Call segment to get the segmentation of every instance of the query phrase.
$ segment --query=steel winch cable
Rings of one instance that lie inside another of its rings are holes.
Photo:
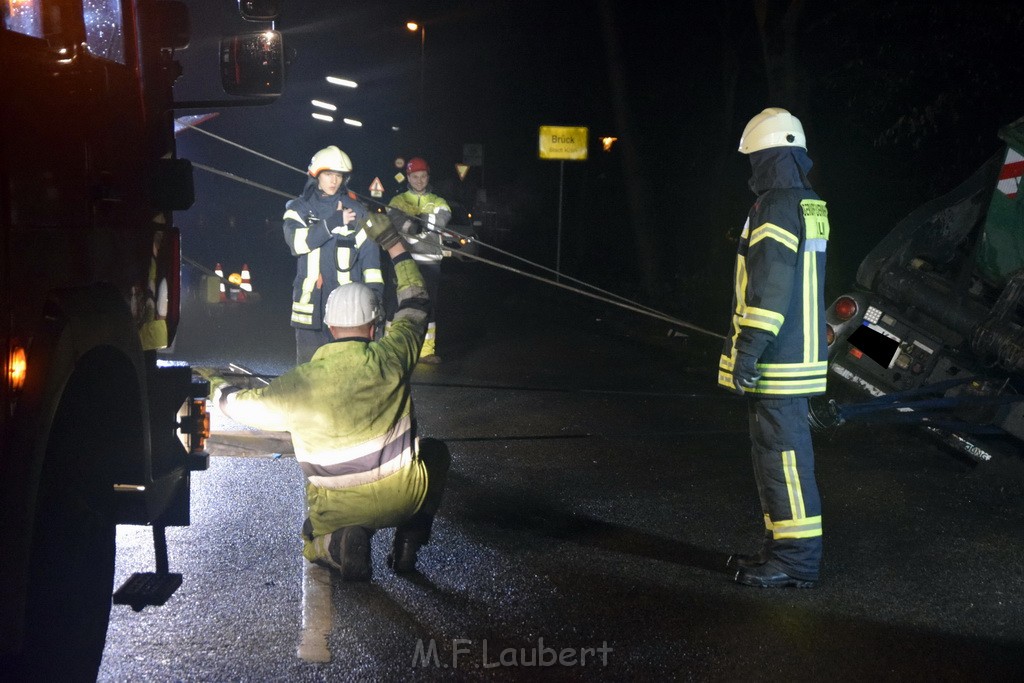
[[[416,216],[411,217],[429,230],[448,234],[458,239],[486,248],[535,268],[555,275],[559,280],[554,280],[466,252],[462,252],[460,256],[542,282],[643,315],[719,339],[725,339],[725,336],[679,319],[609,291],[600,288],[509,252],[480,240],[447,227],[441,230]],[[294,195],[261,184],[235,174],[192,161],[193,167],[287,198],[293,199]],[[306,172],[247,147],[202,129],[192,124],[187,124],[188,127],[212,138],[294,171],[305,176]],[[348,190],[356,198],[384,209],[388,206],[376,199]],[[560,279],[565,279],[592,290],[588,291],[560,283]]]
[[[729,395],[720,392],[684,391],[679,392],[590,388],[577,386],[559,386],[495,384],[486,384],[413,380],[410,384],[427,389],[435,389],[439,390],[452,389],[478,391],[602,395],[610,397],[655,398],[669,400],[702,400],[723,398],[732,399]],[[260,382],[265,385],[278,378],[280,374],[259,373],[233,362],[224,368],[213,368],[217,376],[227,379],[246,379]]]
[[[724,336],[656,311],[644,308],[632,303],[626,303],[614,300],[534,274],[472,254],[466,253],[461,256],[477,261],[554,286],[628,310],[696,331],[717,338],[724,339]]]
[[[600,288],[546,266],[528,260],[513,253],[482,241],[473,236],[463,234],[447,226],[440,231],[417,216],[410,217],[419,222],[428,229],[450,235],[467,243],[473,243],[556,276],[556,278],[569,280],[614,299],[630,304],[630,311],[650,313],[663,320],[666,314],[617,294]],[[723,339],[725,337],[693,326],[678,319],[672,318],[669,322],[696,330]],[[387,205],[375,199],[369,198],[356,192],[352,192],[357,198],[386,209]],[[493,265],[498,265],[462,251],[461,256],[472,258]],[[524,274],[519,271],[509,268],[513,272]],[[557,280],[551,284],[559,284]]]
[[[197,162],[192,162],[192,166],[217,175],[228,178],[237,182],[244,184],[287,198],[293,198],[294,195],[275,189],[229,172],[220,170]]]

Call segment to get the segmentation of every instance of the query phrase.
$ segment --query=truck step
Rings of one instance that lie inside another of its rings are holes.
[[[160,606],[164,604],[182,583],[182,574],[176,573],[164,573],[142,572],[133,574],[113,595],[113,603],[128,605],[136,612],[140,611],[147,606]]]

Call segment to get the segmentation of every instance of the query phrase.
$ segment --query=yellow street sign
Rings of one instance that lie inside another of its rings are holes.
[[[470,167],[465,164],[456,164],[456,168],[458,176],[460,180],[464,180]]]
[[[541,159],[570,160],[587,160],[587,147],[588,127],[541,126],[539,130],[539,155]]]

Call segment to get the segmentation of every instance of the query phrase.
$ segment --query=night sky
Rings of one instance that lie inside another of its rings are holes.
[[[1017,2],[942,2],[866,0],[841,3],[772,2],[764,27],[772,69],[767,68],[755,2],[731,0],[715,3],[641,3],[610,0],[551,2],[496,0],[368,3],[285,0],[277,26],[294,52],[283,97],[268,107],[225,110],[202,127],[301,169],[318,148],[335,143],[351,155],[356,168],[351,187],[365,195],[374,176],[395,190],[393,158],[423,155],[431,162],[433,185],[455,200],[470,204],[480,187],[512,233],[512,250],[553,267],[560,163],[537,159],[539,125],[587,126],[591,131],[590,160],[565,163],[562,254],[564,271],[671,312],[720,323],[716,307],[726,306],[734,241],[753,196],[746,187],[750,165],[735,149],[745,121],[766,106],[786,106],[803,121],[816,168],[812,177],[832,216],[828,294],[834,296],[851,285],[856,266],[872,244],[915,206],[951,188],[1001,147],[996,130],[1024,114],[1021,89],[1024,10]],[[197,171],[197,205],[176,218],[184,233],[184,250],[200,260],[249,260],[267,274],[291,273],[292,263],[279,233],[284,199]],[[264,28],[237,20],[234,1],[218,0],[195,8],[193,45],[180,56],[186,71],[175,90],[179,99],[222,98],[216,86],[216,34]],[[189,131],[179,138],[179,154],[290,193],[300,191],[303,177]],[[315,97],[337,103],[340,114],[364,121],[363,129],[314,121],[309,100]],[[459,182],[454,169],[467,142],[484,145],[484,165]],[[409,18],[425,22],[423,105],[420,109],[420,38],[403,27]],[[328,74],[351,78],[361,85],[352,91],[325,83]],[[611,154],[601,153],[595,139],[604,134],[621,138]],[[787,35],[783,13],[794,5],[804,6]],[[706,284],[718,278],[723,286],[708,296]]]

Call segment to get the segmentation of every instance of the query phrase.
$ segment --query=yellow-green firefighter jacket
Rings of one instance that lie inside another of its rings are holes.
[[[394,506],[413,511],[419,507],[426,489],[426,474],[417,457],[416,427],[409,381],[425,332],[427,297],[419,270],[407,252],[395,260],[399,307],[389,331],[379,342],[362,339],[338,339],[319,348],[310,362],[300,365],[262,388],[240,390],[230,386],[216,391],[222,411],[235,421],[258,428],[291,432],[296,459],[312,487],[322,489],[366,490],[411,466],[416,468],[417,485],[404,489],[417,499],[394,501]],[[377,490],[387,495],[402,494]]]
[[[740,237],[735,265],[732,322],[720,360],[718,384],[727,387],[733,387],[732,372],[738,350],[759,358],[757,365],[762,377],[749,393],[766,396],[807,396],[824,393],[826,385],[827,357],[824,311],[825,254],[829,235],[829,222],[825,203],[811,188],[806,176],[812,163],[802,148],[783,147],[765,150],[752,154],[753,176],[750,183],[758,198],[749,213]]]

